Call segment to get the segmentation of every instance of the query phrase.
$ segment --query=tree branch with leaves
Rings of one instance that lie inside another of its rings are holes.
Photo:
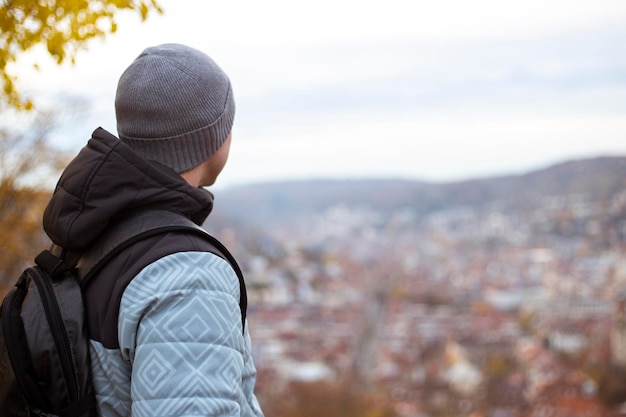
[[[3,93],[0,103],[0,109],[8,107],[27,111],[33,107],[32,101],[21,94],[16,86],[18,76],[10,71],[11,64],[15,63],[20,55],[38,45],[43,45],[58,65],[68,61],[74,63],[78,51],[85,49],[89,40],[96,38],[103,38],[108,34],[117,32],[116,14],[122,10],[136,11],[144,21],[151,12],[163,13],[156,0],[0,0],[0,82]]]

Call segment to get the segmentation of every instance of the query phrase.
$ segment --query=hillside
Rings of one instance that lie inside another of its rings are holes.
[[[550,196],[581,195],[588,201],[605,200],[626,188],[626,157],[599,157],[588,159],[569,161],[525,174],[476,179],[458,182],[438,183],[404,180],[317,180],[269,183],[244,186],[220,191],[217,197],[213,219],[221,221],[270,224],[277,220],[283,222],[295,216],[299,217],[339,204],[355,207],[368,207],[385,213],[404,208],[409,208],[419,214],[462,206],[480,207],[496,203],[508,207],[520,209],[534,207],[539,199]]]

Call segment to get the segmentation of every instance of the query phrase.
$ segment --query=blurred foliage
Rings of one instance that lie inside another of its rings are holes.
[[[117,26],[115,16],[117,12],[124,9],[138,12],[144,21],[151,11],[163,12],[156,0],[12,0],[0,2],[0,81],[3,93],[0,104],[0,108],[8,106],[13,108],[29,110],[34,105],[29,99],[22,97],[15,85],[17,76],[9,71],[10,64],[16,62],[20,54],[29,50],[38,45],[43,45],[57,64],[61,64],[69,59],[73,64],[78,51],[85,48],[88,40],[95,38],[102,38],[107,34],[116,32]]]
[[[262,409],[267,416],[278,417],[363,417],[396,417],[396,413],[388,400],[383,397],[381,393],[366,392],[355,389],[356,384],[318,381],[319,382],[291,382],[285,387],[262,397],[261,402]]]
[[[34,256],[46,246],[48,241],[41,225],[43,211],[51,193],[49,185],[52,178],[56,178],[58,173],[68,159],[63,152],[50,146],[47,138],[56,125],[56,116],[49,112],[38,110],[27,124],[27,128],[22,132],[12,128],[0,127],[0,237],[0,254],[0,289],[2,296],[16,280],[22,269],[33,262]]]
[[[626,400],[626,368],[607,363],[604,367],[599,383],[598,392],[598,397],[607,407],[615,407],[623,404]]]

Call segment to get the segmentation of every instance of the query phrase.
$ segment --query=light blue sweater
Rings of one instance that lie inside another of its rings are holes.
[[[253,392],[256,374],[252,357],[248,328],[242,333],[239,303],[239,280],[229,264],[221,258],[209,252],[182,252],[167,256],[147,266],[130,282],[122,297],[118,322],[119,350],[106,349],[99,342],[91,341],[91,358],[99,412],[102,417],[236,416],[259,417],[264,416]]]

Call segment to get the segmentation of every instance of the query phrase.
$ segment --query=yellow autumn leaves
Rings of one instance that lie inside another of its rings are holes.
[[[0,81],[3,93],[0,103],[0,110],[7,107],[29,110],[33,105],[32,101],[22,96],[16,87],[15,83],[19,75],[11,72],[11,64],[17,61],[21,53],[25,52],[37,45],[43,45],[58,65],[68,60],[73,63],[78,51],[85,48],[88,41],[94,38],[101,38],[117,30],[115,15],[122,10],[136,11],[144,21],[152,11],[161,14],[162,10],[156,0],[5,0],[0,2]]]

